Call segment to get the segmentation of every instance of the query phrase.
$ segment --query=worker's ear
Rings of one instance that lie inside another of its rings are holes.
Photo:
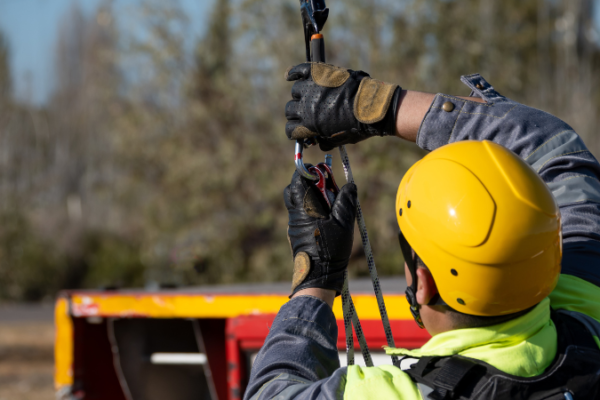
[[[418,280],[416,297],[418,304],[427,305],[431,300],[438,292],[436,284],[429,270],[422,268],[417,268],[417,274]]]

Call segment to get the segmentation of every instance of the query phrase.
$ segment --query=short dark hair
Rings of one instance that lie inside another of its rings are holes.
[[[505,322],[519,317],[525,314],[535,307],[535,305],[526,309],[515,313],[497,316],[479,316],[462,313],[454,309],[447,305],[439,305],[438,307],[442,309],[453,321],[457,329],[466,328],[474,328],[491,326]],[[417,268],[421,267],[429,271],[429,269],[418,255],[415,254]]]

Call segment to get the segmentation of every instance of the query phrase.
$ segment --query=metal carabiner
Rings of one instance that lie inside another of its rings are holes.
[[[303,154],[304,144],[303,140],[297,140],[295,147],[295,161],[296,169],[301,176],[305,178],[311,180],[316,181],[320,178],[317,175],[313,174],[307,170],[303,162]]]

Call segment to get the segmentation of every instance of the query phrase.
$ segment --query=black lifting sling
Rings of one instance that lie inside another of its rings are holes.
[[[439,400],[466,399],[488,400],[492,399],[505,400],[519,400],[523,399],[540,400],[587,399],[600,399],[600,351],[591,334],[582,323],[565,314],[552,312],[552,319],[557,328],[558,342],[557,354],[551,365],[539,376],[524,378],[507,374],[482,361],[460,356],[440,357],[423,357],[409,369],[404,370],[419,386],[425,399]]]

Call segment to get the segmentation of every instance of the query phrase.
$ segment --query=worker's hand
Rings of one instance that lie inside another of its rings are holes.
[[[312,183],[295,172],[290,185],[284,189],[284,200],[289,213],[288,235],[294,258],[294,269],[292,287],[292,295],[301,289],[312,288],[334,289],[339,296],[341,292],[344,280],[344,275],[352,249],[356,214],[357,194],[356,186],[350,183],[342,187],[330,210],[326,203],[322,200],[322,196]]]
[[[401,90],[398,85],[373,80],[366,72],[349,70],[322,63],[304,63],[291,68],[286,74],[286,81],[296,81],[292,88],[292,100],[286,104],[286,133],[289,139],[303,139],[316,137],[322,150],[327,151],[344,144],[355,143],[376,135],[381,136],[396,135],[396,112]]]

